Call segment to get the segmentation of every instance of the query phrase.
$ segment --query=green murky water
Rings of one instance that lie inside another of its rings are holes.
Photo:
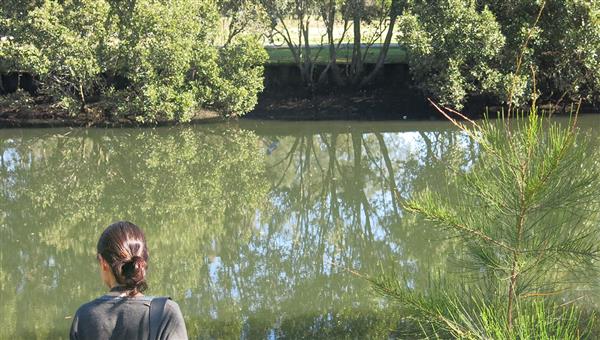
[[[375,123],[329,122],[293,123],[244,121],[235,123],[149,129],[52,129],[0,130],[0,338],[67,338],[72,316],[79,305],[104,293],[95,258],[95,244],[102,229],[115,220],[128,219],[145,229],[150,247],[149,295],[171,295],[181,306],[191,338],[225,339],[332,338],[387,338],[394,335],[400,316],[371,292],[369,283],[359,275],[377,275],[382,269],[400,274],[412,288],[425,285],[429,276],[454,270],[448,255],[457,251],[455,243],[402,212],[398,200],[428,185],[434,187],[443,181],[451,151],[460,150],[459,166],[467,166],[477,159],[478,147],[444,122],[379,122]],[[581,126],[599,134],[600,118],[583,116]]]

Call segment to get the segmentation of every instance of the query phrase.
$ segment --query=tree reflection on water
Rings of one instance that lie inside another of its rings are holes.
[[[149,294],[168,294],[181,304],[191,338],[386,338],[394,335],[400,317],[371,294],[368,282],[355,274],[376,275],[384,268],[400,273],[412,287],[426,285],[429,274],[447,271],[448,254],[456,251],[453,242],[432,234],[425,223],[403,215],[399,200],[425,185],[434,185],[450,164],[466,167],[477,157],[477,147],[453,130],[401,132],[387,132],[358,125],[348,128],[292,129],[283,133],[276,124],[266,128],[229,124],[137,130],[18,130],[0,133],[0,286],[2,325],[1,338],[67,337],[71,316],[80,304],[103,293],[94,260],[96,240],[103,228],[116,219],[129,219],[146,229],[150,251]]]

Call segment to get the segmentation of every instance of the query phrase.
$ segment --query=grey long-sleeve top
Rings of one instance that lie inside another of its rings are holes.
[[[95,339],[99,340],[106,339],[114,340],[118,339],[147,340],[149,336],[149,308],[152,297],[120,297],[105,295],[81,306],[77,311],[73,319],[69,338],[80,340]],[[188,339],[184,320],[178,304],[172,300],[168,300],[165,306],[164,313],[158,333],[158,339],[162,340],[171,339]]]

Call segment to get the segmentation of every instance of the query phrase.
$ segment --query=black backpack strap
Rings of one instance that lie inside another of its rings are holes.
[[[166,304],[170,297],[156,297],[151,300],[149,314],[149,340],[157,340],[158,336],[159,328],[163,317]]]

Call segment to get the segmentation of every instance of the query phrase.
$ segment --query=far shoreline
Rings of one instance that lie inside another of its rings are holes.
[[[102,116],[102,102],[90,103],[85,113],[70,115],[66,110],[58,108],[42,96],[30,98],[27,102],[19,106],[17,104],[0,107],[0,128],[98,127],[103,128],[151,127],[224,122],[234,120],[319,121],[337,120],[344,121],[445,121],[444,117],[432,107],[422,92],[415,88],[406,63],[391,63],[386,65],[383,71],[368,87],[337,87],[330,84],[318,85],[311,89],[301,83],[298,68],[290,64],[265,64],[264,89],[258,96],[258,100],[253,110],[242,116],[224,117],[221,113],[208,109],[200,109],[190,121],[185,123],[167,120],[160,120],[156,122],[138,122],[134,116]],[[472,96],[468,99],[462,112],[472,119],[481,119],[487,114],[492,118],[497,116],[503,109],[494,97],[482,96]],[[540,109],[546,112],[553,112],[558,115],[568,115],[571,111],[571,105],[556,106],[551,98],[541,102]],[[584,114],[600,113],[600,102],[592,105],[582,105],[580,112]]]
[[[214,111],[203,110],[199,112],[188,122],[181,122],[164,120],[150,123],[144,123],[125,118],[114,119],[104,119],[83,114],[72,116],[67,113],[50,109],[44,105],[33,106],[21,111],[7,110],[0,108],[0,129],[27,128],[149,128],[167,126],[224,123],[234,121],[275,121],[292,122],[329,121],[359,121],[363,122],[398,121],[424,122],[429,121],[445,121],[446,119],[423,101],[405,103],[401,100],[389,100],[361,95],[354,96],[342,95],[320,96],[312,99],[298,98],[262,99],[254,110],[241,117],[236,116],[227,118]],[[482,109],[476,113],[465,111],[470,118],[477,119],[483,119],[486,109],[492,118],[497,117],[502,108],[496,106]],[[539,107],[546,112],[553,111],[555,116],[569,116],[569,111],[564,108],[556,108],[551,104],[547,103]],[[580,113],[588,115],[600,114],[600,111],[591,106],[582,106]]]

